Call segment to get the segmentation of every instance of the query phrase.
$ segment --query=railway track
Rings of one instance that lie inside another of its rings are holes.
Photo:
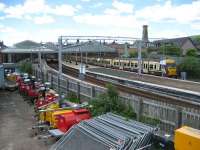
[[[154,90],[154,91],[142,88],[140,88],[136,86],[129,86],[125,85],[122,83],[117,83],[110,81],[106,81],[98,78],[90,74],[86,74],[84,80],[84,81],[101,86],[105,87],[107,83],[112,83],[118,90],[122,92],[136,95],[159,101],[162,101],[171,104],[179,106],[187,107],[192,108],[200,109],[200,98],[198,102],[195,98],[195,100],[189,99],[186,97],[174,94],[169,94]],[[79,77],[79,70],[74,68],[72,68],[64,65],[62,66],[63,72],[63,73],[74,77],[77,78]],[[58,70],[58,64],[47,64],[54,69]]]

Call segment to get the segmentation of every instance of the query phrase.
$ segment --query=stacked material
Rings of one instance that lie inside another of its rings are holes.
[[[83,121],[77,125],[73,126],[60,140],[51,147],[52,150],[143,150],[150,146],[152,141],[152,136],[156,130],[156,128],[144,124],[136,121],[130,120],[127,121],[127,119],[117,115],[110,113],[85,121]]]

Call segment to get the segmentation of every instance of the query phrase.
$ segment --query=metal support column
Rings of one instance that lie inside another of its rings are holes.
[[[77,97],[80,101],[80,95],[81,97],[80,92],[80,84],[81,83],[77,82]]]
[[[138,46],[138,74],[141,75],[142,69],[142,58],[141,53],[142,41],[139,41]]]
[[[88,67],[87,58],[88,53],[86,51],[86,57],[85,61],[86,67]]]
[[[77,50],[76,53],[76,65],[78,65],[77,54]]]
[[[59,37],[58,41],[59,45],[58,59],[59,65],[59,69],[58,84],[58,89],[59,97],[61,97],[61,93],[60,84],[62,77],[62,37],[63,36]]]

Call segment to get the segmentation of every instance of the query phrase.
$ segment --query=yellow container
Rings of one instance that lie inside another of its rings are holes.
[[[46,121],[47,115],[49,116],[48,112],[49,113],[51,112],[49,111],[55,110],[59,108],[59,104],[58,103],[54,103],[50,105],[45,109],[47,110],[44,111],[39,113],[39,120],[42,121]]]
[[[65,113],[70,113],[73,111],[71,110],[56,110],[52,112],[51,111],[51,116],[49,112],[49,114],[50,116],[47,116],[47,120],[50,124],[51,127],[56,128],[57,128],[56,123],[56,115],[67,114]]]
[[[175,150],[200,150],[200,130],[195,129],[190,127],[184,126],[181,128],[176,130],[175,133],[175,137],[174,142]]]

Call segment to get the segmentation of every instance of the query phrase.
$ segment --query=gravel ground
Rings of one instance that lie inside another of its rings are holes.
[[[17,91],[13,92],[5,91],[0,91],[0,149],[3,150],[47,150],[49,147],[49,145],[46,145],[45,142],[40,140],[35,137],[31,137],[31,128],[34,123],[33,115],[34,115],[33,107],[23,100],[23,98],[19,95]]]

